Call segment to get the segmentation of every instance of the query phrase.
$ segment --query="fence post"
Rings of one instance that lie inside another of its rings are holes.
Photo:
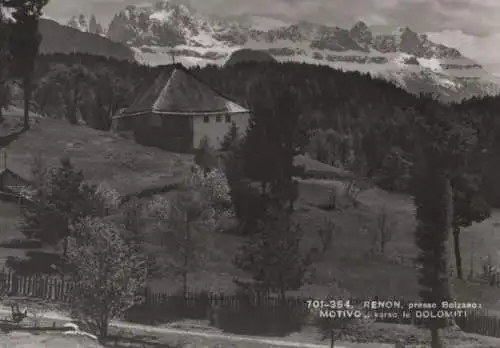
[[[13,272],[12,277],[12,293],[14,294],[18,294],[19,290],[19,282],[17,274]]]
[[[14,291],[13,286],[13,272],[9,270],[8,275],[8,293],[12,293]]]
[[[55,278],[51,278],[50,280],[51,296],[51,300],[55,300],[57,295],[56,292],[57,292]]]

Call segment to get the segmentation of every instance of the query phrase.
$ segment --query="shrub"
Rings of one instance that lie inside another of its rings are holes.
[[[318,206],[320,208],[328,211],[337,210],[348,208],[354,206],[358,205],[358,200],[357,198],[361,190],[357,186],[354,180],[350,180],[349,182],[341,184],[329,189],[328,194],[327,202]]]
[[[299,310],[300,306],[286,305],[273,307],[269,306],[247,305],[237,308],[221,307],[218,311],[219,328],[232,333],[250,335],[259,335],[284,336],[293,332],[300,331],[306,319],[306,314],[303,310]]]

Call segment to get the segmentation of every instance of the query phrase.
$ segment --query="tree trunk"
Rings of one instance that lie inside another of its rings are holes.
[[[187,277],[187,272],[188,271],[184,270],[182,275],[183,279],[183,296],[185,301],[187,298],[188,293],[187,284],[188,284]]]
[[[64,292],[60,295],[64,298],[65,282],[65,274],[66,270],[65,268],[67,256],[68,246],[68,237],[64,237],[63,242],[63,250],[62,261],[61,277],[61,284],[62,292]]]
[[[462,265],[462,261],[460,249],[460,227],[458,226],[454,226],[453,229],[453,233],[454,247],[455,257],[457,276],[458,279],[463,279]]]
[[[24,98],[24,130],[28,130],[30,128],[29,117],[29,104],[31,96],[30,79],[26,77],[23,82]]]
[[[431,348],[443,348],[443,345],[441,339],[439,335],[439,332],[437,328],[431,328]]]
[[[185,241],[186,243],[184,247],[185,248],[184,252],[183,273],[182,275],[183,279],[183,291],[184,301],[186,304],[188,292],[188,273],[189,267],[190,237],[191,239],[190,232],[190,226],[188,218],[188,214],[186,213],[184,218],[184,222],[186,227],[186,232]]]
[[[99,335],[98,339],[100,343],[105,344],[107,340],[108,336],[109,321],[107,319],[107,315],[105,319],[104,317],[101,321],[99,329]]]
[[[63,257],[64,261],[66,260],[68,249],[68,237],[66,237],[68,236],[64,237],[63,244]]]
[[[268,183],[266,182],[262,182],[261,185],[261,194],[264,195],[267,193],[268,189]]]

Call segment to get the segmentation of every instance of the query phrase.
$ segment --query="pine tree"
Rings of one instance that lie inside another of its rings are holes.
[[[64,112],[66,119],[72,124],[78,124],[78,111],[82,103],[84,96],[88,89],[96,79],[96,77],[91,71],[81,64],[74,64],[70,66],[62,65],[56,66],[48,73],[44,76],[44,79],[47,83],[48,92],[57,93],[61,103],[61,108]]]
[[[240,139],[241,141],[241,136],[238,128],[234,122],[232,122],[231,126],[227,134],[225,135],[223,140],[221,144],[221,151],[230,151],[234,149],[238,146]]]
[[[10,47],[13,58],[13,64],[15,75],[21,79],[24,93],[24,129],[29,129],[29,108],[32,91],[32,83],[35,66],[35,62],[39,49],[42,37],[38,30],[39,20],[42,15],[42,10],[47,4],[49,0],[4,0],[3,6],[13,10],[12,16],[15,22],[11,24],[10,39]]]
[[[200,142],[199,147],[195,151],[195,163],[206,173],[210,172],[214,168],[217,166],[217,162],[216,155],[214,150],[211,146],[207,137],[203,137]]]
[[[78,17],[78,23],[79,27],[83,29],[84,31],[87,27],[87,22],[86,17],[82,14],[81,13]]]
[[[294,194],[288,194],[294,190],[293,177],[300,173],[300,168],[294,164],[295,157],[302,152],[308,141],[299,109],[295,102],[298,98],[292,93],[284,93],[276,101],[262,100],[253,111],[245,141],[242,145],[243,171],[249,179],[260,183],[262,193],[273,197],[278,204],[286,204],[283,200],[288,201],[292,206]],[[274,108],[269,107],[274,104]]]
[[[461,254],[460,237],[461,228],[470,226],[474,222],[481,222],[491,216],[491,208],[481,194],[480,189],[480,183],[478,178],[470,175],[462,174],[452,180],[453,194],[453,222],[452,224],[456,271],[458,279],[463,279],[462,262]]]
[[[26,207],[24,211],[25,223],[23,233],[29,238],[35,238],[49,245],[57,245],[61,240],[64,241],[63,250],[63,257],[66,256],[67,245],[66,244],[67,238],[70,234],[70,226],[80,218],[85,215],[87,206],[85,202],[90,194],[84,190],[84,177],[82,171],[75,170],[71,162],[67,157],[61,160],[61,166],[52,170],[48,176],[47,183],[42,186],[37,188],[34,199],[35,204]]]
[[[421,148],[416,155],[417,161],[414,173],[414,201],[416,208],[417,226],[415,232],[415,238],[419,253],[417,257],[418,271],[419,294],[423,302],[436,304],[435,312],[441,309],[441,301],[452,301],[452,291],[449,277],[448,256],[449,250],[448,243],[452,226],[453,216],[453,195],[451,185],[451,179],[457,175],[463,168],[465,155],[474,139],[466,129],[452,124],[449,118],[436,107],[429,103],[417,105],[417,110],[421,116],[416,118],[420,139]],[[439,329],[446,327],[450,322],[446,319],[437,318],[428,320],[427,324],[431,332],[431,340],[432,348],[441,348],[442,344],[439,334]]]
[[[3,15],[3,11],[0,11],[0,124],[3,120],[3,109],[7,107],[9,102],[10,92],[7,82],[8,73],[11,57],[10,51],[8,45],[9,38],[8,34],[10,29],[7,20]]]
[[[249,240],[243,245],[234,262],[236,267],[250,274],[253,279],[253,287],[269,292],[277,293],[283,301],[287,291],[299,289],[304,283],[306,273],[311,261],[301,252],[300,247],[303,232],[299,225],[292,222],[290,216],[283,212],[269,210],[265,219],[260,220],[259,231],[251,236]]]
[[[439,159],[432,149],[428,149],[426,163],[422,166],[418,181],[420,185],[415,198],[417,225],[415,236],[419,253],[417,260],[419,266],[418,281],[421,288],[419,293],[423,302],[437,304],[436,311],[440,309],[441,301],[451,301],[451,291],[448,276],[447,258],[449,233],[451,229],[452,215],[452,194],[449,177],[439,164]],[[442,346],[438,330],[446,326],[446,321],[438,319],[431,319],[428,323],[431,334],[433,348],[438,348]]]

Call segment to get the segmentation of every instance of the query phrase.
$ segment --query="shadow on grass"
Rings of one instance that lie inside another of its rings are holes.
[[[154,342],[155,337],[145,336],[124,337],[120,336],[109,336],[104,343],[104,347],[117,348],[178,348],[182,347],[181,345],[169,344]]]
[[[42,248],[42,244],[41,242],[37,240],[32,240],[15,238],[11,238],[0,242],[0,248],[17,249],[38,249]]]
[[[205,299],[201,298],[186,304],[182,295],[175,295],[162,299],[160,303],[155,305],[145,304],[138,305],[133,307],[126,312],[125,320],[135,323],[147,325],[156,325],[165,324],[186,319],[202,320],[207,318],[208,303]]]
[[[335,204],[329,203],[322,203],[324,204],[319,204],[315,205],[316,207],[320,209],[328,212],[329,211],[333,211],[337,210],[337,208]]]
[[[26,258],[14,257],[8,257],[6,261],[6,266],[11,269],[17,274],[22,275],[45,274],[50,275],[59,274],[58,270],[63,266],[63,263],[60,255],[53,253],[42,251],[26,251]]]
[[[305,321],[305,315],[287,307],[281,308],[267,308],[250,307],[237,309],[231,308],[222,308],[217,312],[216,326],[220,329],[227,333],[242,335],[250,335],[274,337],[283,337],[295,332],[300,331]]]
[[[154,305],[140,305],[132,308],[126,313],[125,320],[145,325],[158,325],[171,323],[184,320],[198,320],[208,322],[210,326],[232,334],[265,336],[274,337],[279,336],[283,337],[294,332],[300,331],[305,321],[305,314],[295,308],[286,306],[281,308],[271,307],[246,306],[228,307],[211,308],[208,303],[201,302],[184,304],[182,296],[176,297],[169,297],[165,303]]]
[[[0,136],[0,148],[4,148],[5,147],[14,141],[18,139],[21,135],[27,131],[27,129],[24,129],[23,127],[23,129],[15,131],[9,134],[4,136]]]

